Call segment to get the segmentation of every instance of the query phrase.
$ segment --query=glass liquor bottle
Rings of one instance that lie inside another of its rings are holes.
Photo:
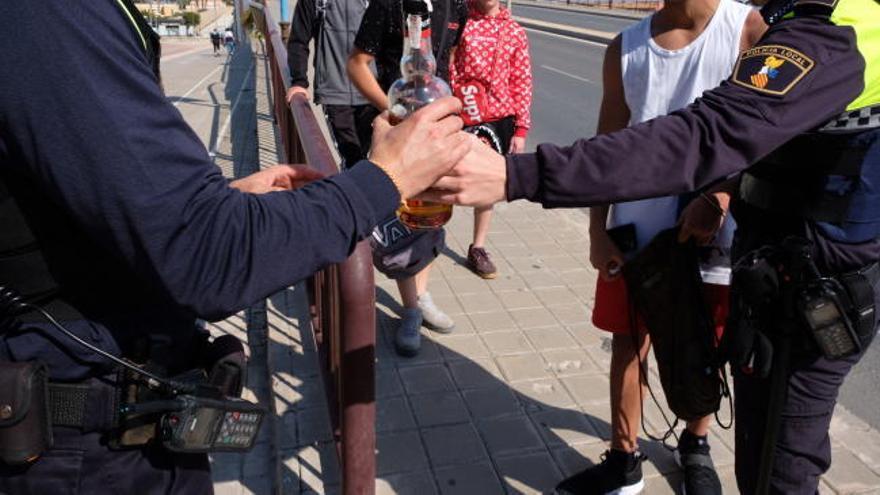
[[[388,93],[391,123],[398,123],[420,108],[438,99],[452,94],[448,84],[436,75],[437,62],[432,52],[429,4],[421,0],[404,0],[403,4],[405,17],[404,36],[404,49],[400,64],[402,77],[392,84]],[[452,217],[452,206],[443,204],[416,200],[406,200],[397,212],[400,221],[411,228],[418,229],[440,228]]]

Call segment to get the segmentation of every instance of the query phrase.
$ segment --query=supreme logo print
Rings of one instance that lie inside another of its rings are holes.
[[[779,45],[768,45],[754,48],[743,53],[740,57],[735,68],[733,80],[736,84],[761,92],[774,95],[785,95],[811,70],[815,64],[813,60],[800,52],[791,48]]]

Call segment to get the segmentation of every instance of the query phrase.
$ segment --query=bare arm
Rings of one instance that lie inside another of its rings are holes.
[[[631,114],[626,103],[622,77],[621,59],[621,37],[618,35],[607,48],[603,65],[603,95],[597,128],[597,134],[603,134],[613,132],[627,127]],[[623,255],[607,235],[606,225],[610,204],[601,204],[590,208],[590,224],[589,228],[590,242],[590,260],[592,265],[600,271],[600,276],[607,280],[618,276],[617,270],[623,263]]]
[[[605,134],[625,128],[628,124],[630,117],[630,110],[626,104],[623,85],[621,64],[620,60],[621,54],[621,37],[618,35],[607,48],[603,65],[603,95],[597,127],[597,134]],[[590,230],[605,231],[609,204],[590,207]]]
[[[361,94],[374,106],[380,110],[386,110],[388,106],[387,96],[380,86],[376,78],[370,69],[370,65],[376,57],[354,46],[348,60],[347,67],[349,78]]]

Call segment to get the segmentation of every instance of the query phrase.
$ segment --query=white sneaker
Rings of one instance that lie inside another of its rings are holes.
[[[455,327],[454,321],[444,312],[435,305],[430,293],[426,292],[418,297],[418,306],[422,313],[423,321],[428,328],[439,333],[446,334],[451,333]]]

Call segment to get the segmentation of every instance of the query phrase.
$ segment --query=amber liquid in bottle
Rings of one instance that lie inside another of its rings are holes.
[[[425,3],[420,0],[405,0],[404,5],[406,26],[404,32],[404,50],[401,62],[401,71],[402,77],[393,83],[388,94],[391,119],[392,123],[400,122],[418,109],[439,98],[453,94],[446,82],[436,76],[436,61],[433,55],[431,46],[430,13]],[[452,215],[452,205],[415,200],[406,200],[396,212],[400,221],[412,229],[429,229],[440,228],[448,222]]]

